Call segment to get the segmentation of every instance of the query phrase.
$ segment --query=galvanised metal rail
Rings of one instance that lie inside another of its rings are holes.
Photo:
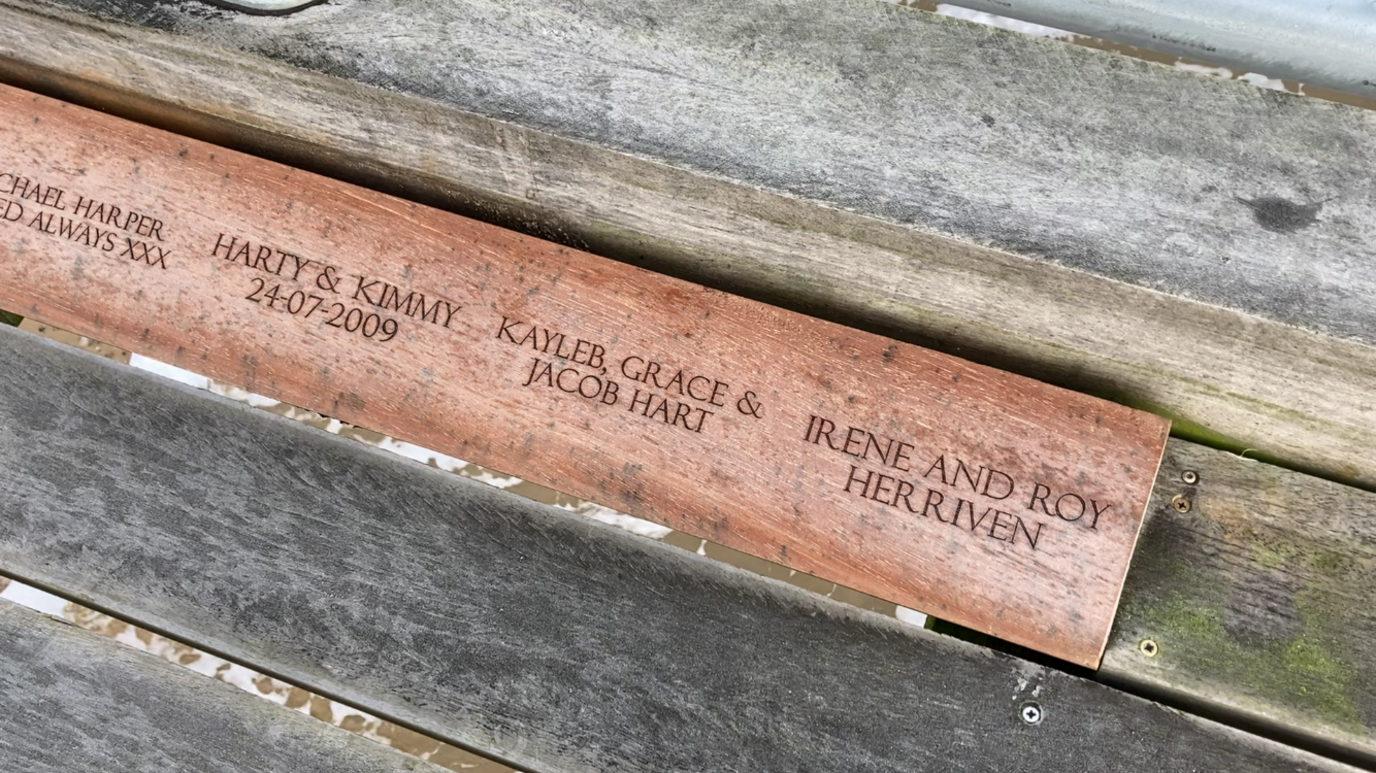
[[[1371,0],[961,0],[959,6],[1233,68],[1376,98],[1376,3]]]

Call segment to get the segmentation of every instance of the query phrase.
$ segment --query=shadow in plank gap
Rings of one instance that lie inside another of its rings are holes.
[[[447,769],[464,773],[515,773],[509,767],[404,728],[200,650],[0,575],[0,600],[13,602],[74,624],[86,630],[233,686],[264,699]]]
[[[199,0],[209,5],[250,14],[268,16],[284,16],[324,2],[326,0]]]
[[[259,409],[441,469],[654,539],[766,577],[783,581],[852,606],[876,612],[921,627],[930,622],[924,614],[753,556],[570,496],[539,485],[265,397],[88,338],[27,319],[20,327],[48,338],[201,389],[239,401]],[[81,627],[237,687],[278,704],[390,746],[448,769],[476,773],[507,773],[511,768],[417,733],[179,642],[15,581],[0,575],[0,597],[71,622]]]
[[[852,606],[879,613],[908,624],[933,628],[927,615],[811,575],[587,501],[429,449],[250,392],[228,384],[32,320],[25,320],[21,328],[199,389],[203,389],[271,413],[396,454],[421,463],[491,485],[530,500],[549,505],[678,547],[768,578],[776,579]],[[942,633],[960,633],[953,628]]]
[[[925,614],[787,567],[575,497],[523,479],[493,470],[432,450],[247,391],[134,353],[128,361],[134,367],[229,398],[324,431],[380,448],[412,460],[488,484],[533,501],[546,504],[678,547],[762,576],[780,580],[846,604],[892,617],[909,624],[924,626],[929,621]]]
[[[73,333],[50,326],[33,319],[29,318],[24,320],[17,326],[21,329],[92,353],[119,362],[127,364],[131,361],[131,352]]]

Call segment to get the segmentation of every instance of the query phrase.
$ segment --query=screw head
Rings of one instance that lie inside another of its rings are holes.
[[[1191,508],[1191,501],[1183,495],[1175,495],[1171,501],[1171,505],[1178,513],[1188,513]]]
[[[1149,658],[1155,658],[1159,653],[1160,649],[1158,644],[1153,639],[1144,639],[1139,646],[1140,651]]]
[[[1199,476],[1197,472],[1193,470],[1187,470],[1182,472],[1181,476],[1182,480],[1185,484],[1192,485],[1197,483],[1199,479]]]
[[[1042,709],[1038,703],[1034,702],[1029,702],[1022,705],[1020,711],[1020,715],[1025,724],[1032,725],[1038,725],[1042,720],[1044,715]]]

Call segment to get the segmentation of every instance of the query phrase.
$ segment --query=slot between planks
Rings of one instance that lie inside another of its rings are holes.
[[[440,773],[440,768],[247,694],[238,689],[0,599],[0,697],[5,708],[0,713],[0,769],[30,773],[64,773],[75,770],[119,770],[134,773],[159,773],[169,770],[193,770],[208,773],[259,773],[276,769],[308,773],[373,773],[377,771]]]

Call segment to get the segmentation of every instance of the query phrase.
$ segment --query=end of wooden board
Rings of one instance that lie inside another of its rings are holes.
[[[5,87],[0,102],[16,118],[0,131],[0,305],[246,388],[557,488],[1090,668],[1100,660],[1170,426],[1159,417],[903,343],[764,305],[280,165]]]

